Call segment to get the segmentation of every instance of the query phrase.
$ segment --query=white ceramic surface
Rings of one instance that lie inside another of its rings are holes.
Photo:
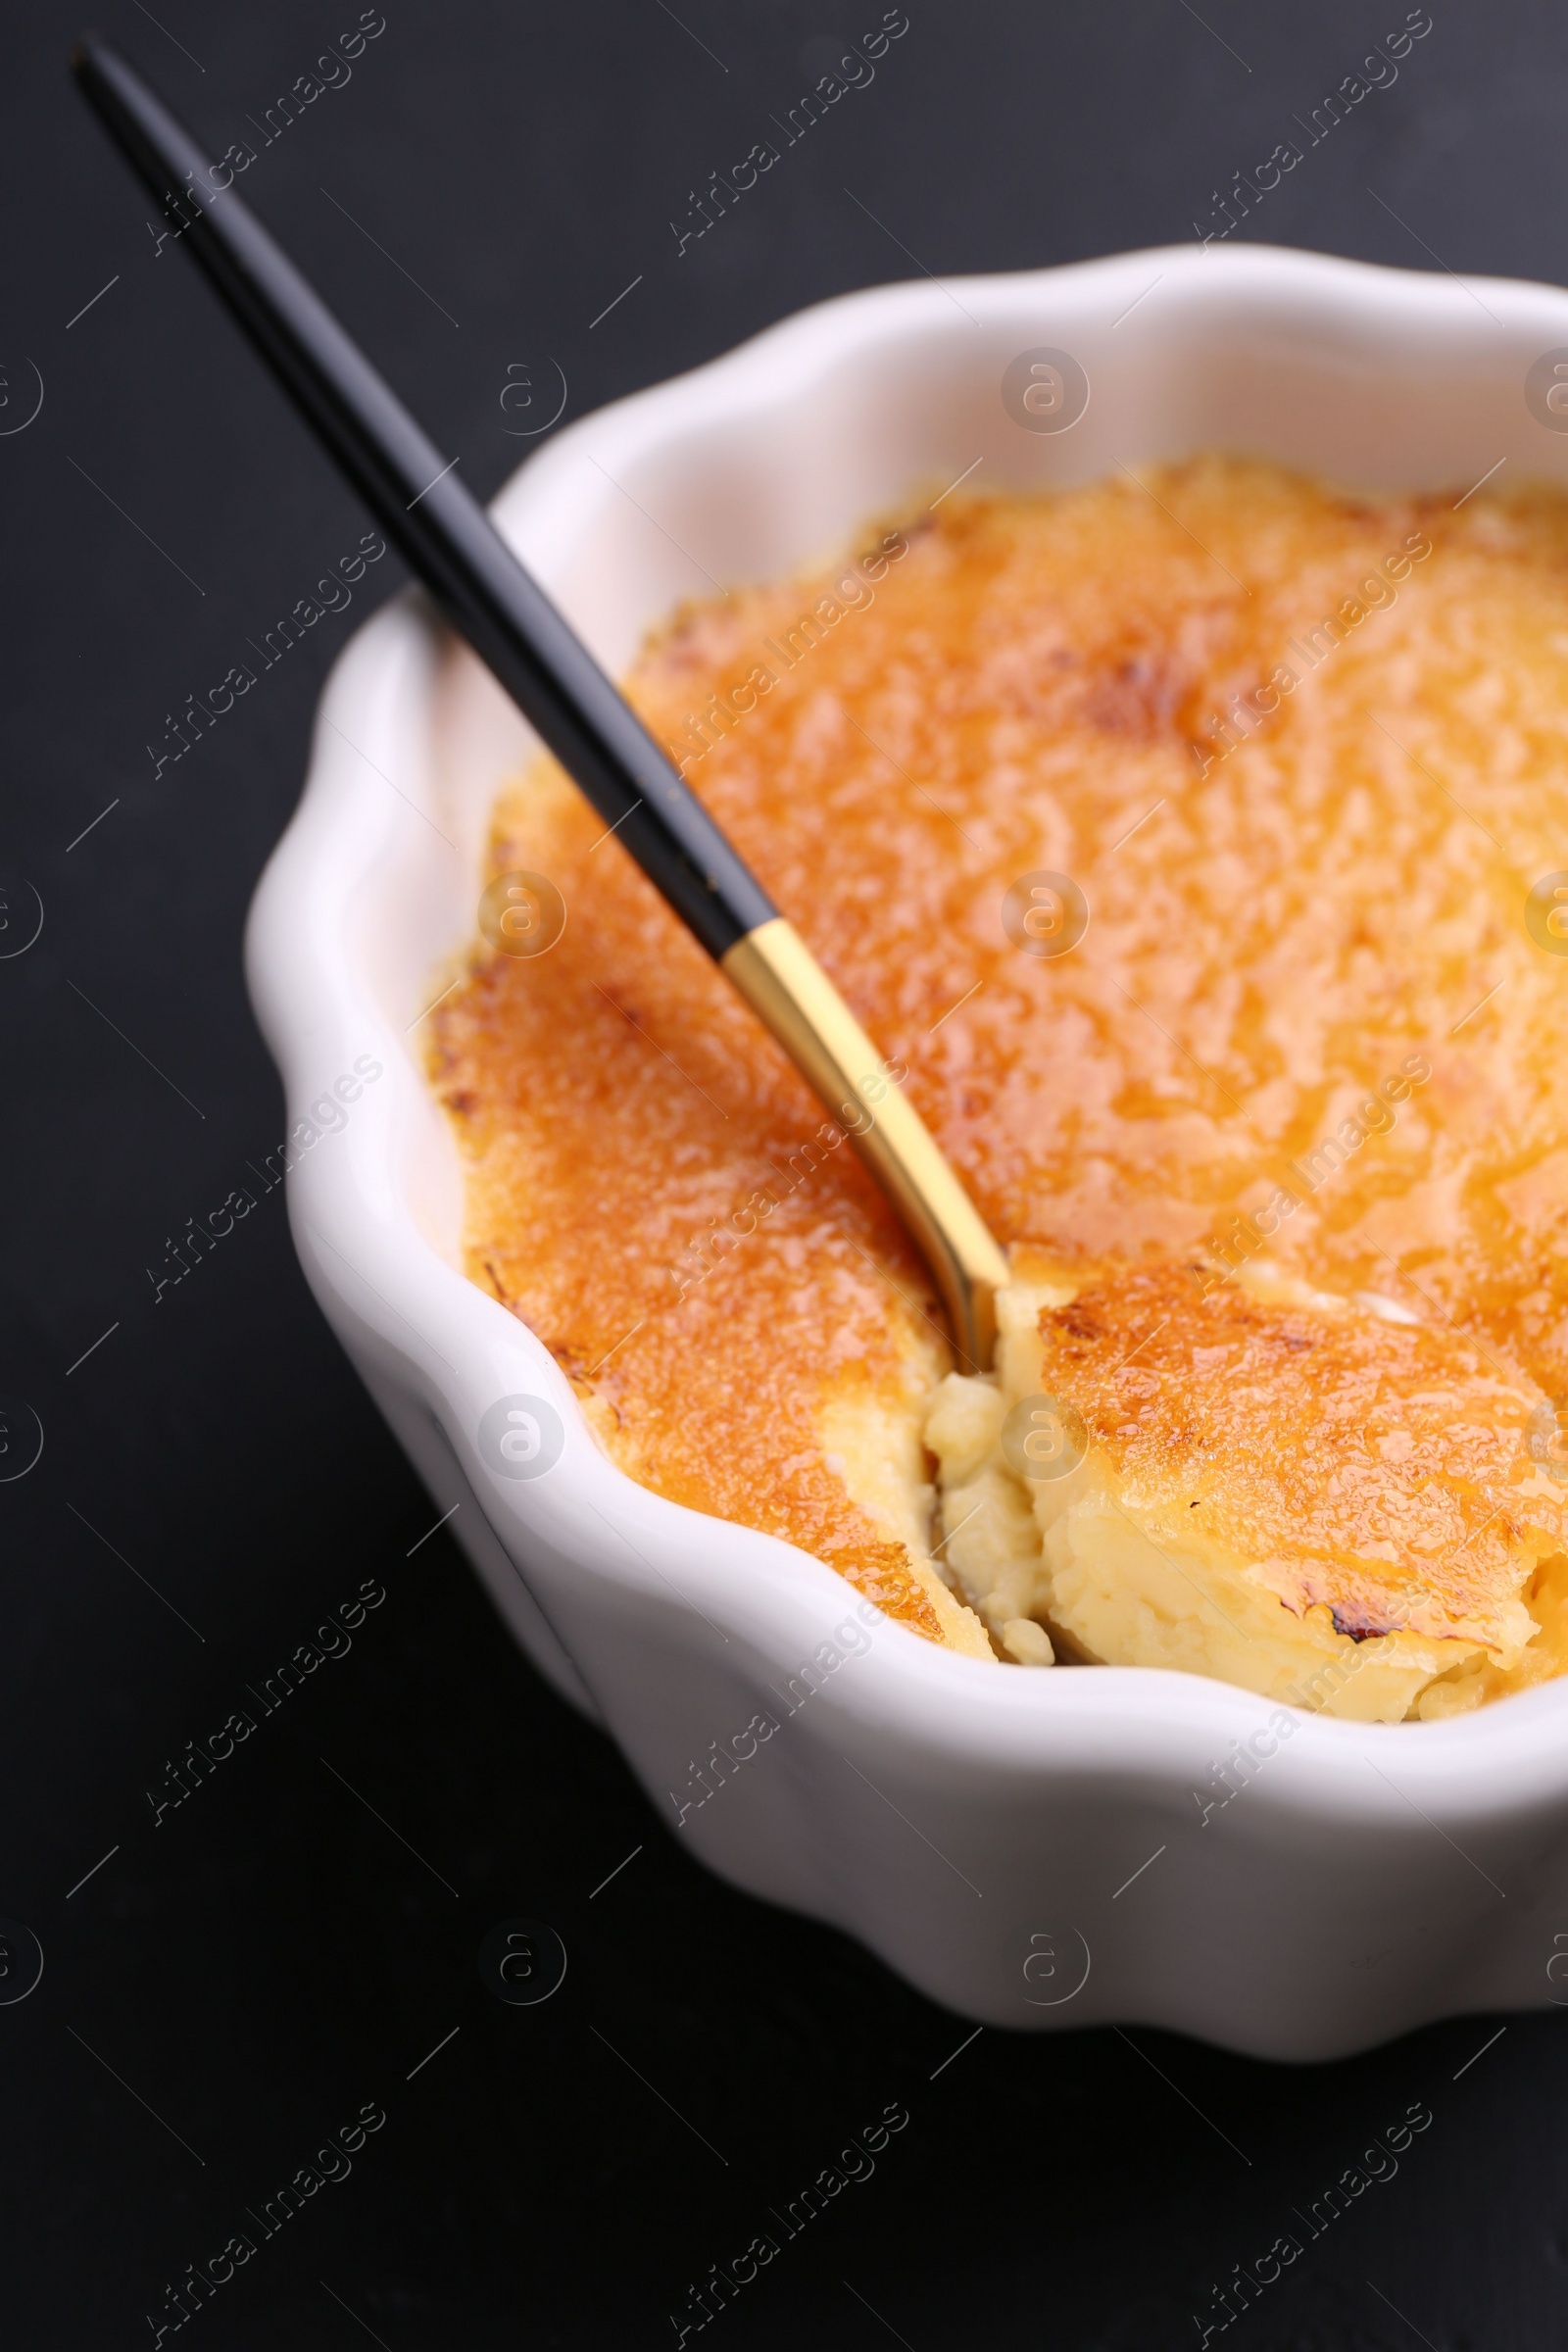
[[[930,1994],[977,2021],[1019,2028],[1152,2022],[1278,2058],[1332,2056],[1459,2008],[1538,2006],[1567,1992],[1546,1972],[1568,1940],[1568,1684],[1548,1687],[1449,1724],[1367,1728],[1302,1717],[1242,1794],[1203,1823],[1194,1791],[1274,1710],[1238,1689],[1141,1669],[1022,1671],[944,1653],[884,1619],[857,1620],[851,1592],[827,1568],[781,1542],[670,1505],[627,1480],[601,1454],[545,1348],[458,1270],[459,1169],[414,1051],[432,969],[472,933],[488,808],[530,738],[489,680],[409,596],[374,616],[342,654],[324,694],[305,797],[257,892],[247,945],[253,1002],[283,1076],[293,1123],[365,1054],[384,1067],[289,1176],[292,1230],[316,1297],[457,1534],[514,1634],[554,1683],[613,1735],[671,1831],[731,1882],[849,1930]],[[1522,393],[1530,363],[1568,340],[1568,294],[1532,284],[1389,271],[1275,249],[1179,247],[1027,274],[889,286],[814,308],[706,368],[595,414],[546,444],[497,500],[497,520],[613,673],[648,624],[712,580],[765,578],[836,548],[868,514],[983,462],[973,485],[1068,483],[1207,446],[1261,454],[1366,487],[1470,485],[1505,457],[1511,472],[1568,473],[1568,440],[1534,420]],[[1041,345],[1069,350],[1093,385],[1087,414],[1059,435],[1020,430],[999,396],[1007,362]],[[564,1448],[547,1475],[519,1480],[478,1433],[487,1410],[519,1395],[554,1405]],[[755,1748],[700,1806],[694,1771],[717,1744]],[[824,1642],[819,1689],[794,1678]],[[746,1729],[760,1714],[781,1727],[761,1744]]]

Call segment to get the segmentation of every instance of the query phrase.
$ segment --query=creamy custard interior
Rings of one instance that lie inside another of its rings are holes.
[[[1568,1393],[1568,968],[1551,887],[1568,862],[1568,501],[1552,490],[1354,498],[1263,465],[1214,457],[1053,496],[949,497],[814,574],[692,605],[644,651],[627,692],[861,1017],[1013,1260],[996,1373],[955,1371],[927,1275],[837,1129],[561,772],[542,760],[499,804],[490,865],[549,876],[567,909],[559,944],[536,958],[476,950],[429,1028],[431,1077],[454,1121],[466,1169],[468,1270],[549,1344],[612,1458],[670,1499],[796,1542],[918,1633],[980,1657],[1164,1665],[1368,1720],[1452,1714],[1568,1666],[1568,1470],[1553,1401]],[[1044,873],[1071,878],[1090,919],[1070,953],[1047,955],[1060,904],[1024,925],[1012,886]],[[1043,1477],[1017,1443],[1031,1416],[1066,1436]]]

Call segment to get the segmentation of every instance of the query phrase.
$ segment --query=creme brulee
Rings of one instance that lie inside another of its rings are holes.
[[[995,1373],[955,1372],[928,1276],[839,1130],[557,767],[542,760],[499,804],[489,862],[547,875],[567,910],[559,944],[529,959],[475,949],[432,1026],[431,1071],[464,1155],[468,1270],[550,1346],[612,1458],[663,1496],[797,1543],[915,1631],[981,1657],[1167,1665],[1361,1719],[1450,1714],[1568,1667],[1568,1465],[1554,1402],[1568,1392],[1568,934],[1562,780],[1568,773],[1568,499],[1551,489],[1359,499],[1263,465],[1211,457],[1061,495],[950,498],[915,521],[868,532],[846,564],[685,609],[643,654],[626,691],[877,1041],[1013,1262]]]

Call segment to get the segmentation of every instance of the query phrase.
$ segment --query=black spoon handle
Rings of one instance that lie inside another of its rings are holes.
[[[88,39],[72,59],[80,86],[150,190],[172,217],[221,297],[450,622],[485,662],[635,860],[714,959],[778,911],[740,857],[536,582],[501,538],[484,510],[303,277],[155,93],[111,47]]]

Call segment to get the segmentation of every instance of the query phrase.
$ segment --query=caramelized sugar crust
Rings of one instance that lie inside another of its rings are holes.
[[[1513,1650],[1532,1631],[1517,1595],[1539,1557],[1558,1549],[1568,1498],[1532,1461],[1525,1439],[1537,1393],[1467,1341],[1361,1313],[1281,1305],[1230,1285],[1200,1298],[1185,1267],[1167,1264],[1116,1270],[1040,1317],[1044,1391],[1072,1400],[1084,1417],[1089,1442],[1138,1527],[1157,1543],[1243,1564],[1298,1616],[1326,1605],[1336,1631],[1354,1640],[1405,1631]]]
[[[1447,1562],[1445,1622],[1481,1622],[1494,1593],[1506,1496],[1414,1400],[1429,1376],[1436,1390],[1473,1365],[1528,1397],[1568,1393],[1568,964],[1534,946],[1521,921],[1526,891],[1568,860],[1568,507],[1555,492],[1353,499],[1262,465],[1210,458],[1053,497],[947,498],[885,564],[734,593],[686,610],[639,662],[628,691],[890,1057],[997,1234],[1095,1278],[1094,1316],[1130,1347],[1200,1264],[1214,1280],[1250,1255],[1327,1292],[1379,1294],[1425,1328],[1376,1320],[1294,1353],[1229,1282],[1210,1314],[1230,1374],[1146,1347],[1137,1359],[1196,1431],[1205,1502],[1277,1566],[1282,1598],[1320,1593],[1357,1626]],[[469,1268],[552,1346],[624,1467],[672,1499],[793,1539],[932,1636],[940,1625],[898,1530],[852,1499],[831,1436],[834,1418],[902,1413],[944,1363],[929,1283],[846,1147],[805,1153],[822,1113],[573,790],[545,762],[503,801],[491,864],[548,873],[569,908],[564,938],[537,961],[481,954],[431,1024],[433,1073],[466,1157]],[[1020,954],[1001,919],[1007,886],[1038,868],[1072,875],[1093,910],[1082,944],[1057,960]],[[1171,1438],[1124,1437],[1128,1472],[1180,1481]],[[1101,1396],[1100,1343],[1080,1337],[1090,1403]],[[1324,1140],[1362,1133],[1315,1186]],[[1398,1094],[1411,1056],[1432,1074]]]

